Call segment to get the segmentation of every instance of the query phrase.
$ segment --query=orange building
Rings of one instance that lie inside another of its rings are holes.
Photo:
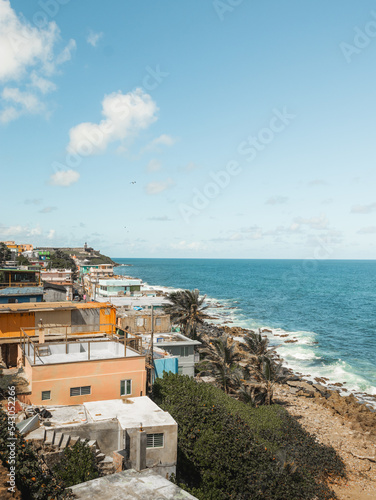
[[[131,348],[114,337],[85,339],[68,342],[60,342],[46,343],[40,338],[41,343],[32,342],[26,335],[26,339],[18,348],[19,365],[22,364],[29,383],[29,390],[27,394],[19,395],[19,399],[27,404],[42,405],[72,405],[81,404],[88,401],[97,401],[141,396],[145,395],[146,385],[145,356],[135,349]]]
[[[16,366],[17,360],[17,346],[20,340],[21,328],[27,329],[28,335],[32,337],[38,335],[37,329],[40,324],[44,326],[47,336],[51,333],[63,335],[66,333],[80,335],[92,332],[114,333],[114,325],[116,321],[116,310],[114,306],[108,303],[99,303],[93,302],[87,303],[65,302],[47,302],[43,303],[0,304],[0,346],[2,358],[8,367]]]

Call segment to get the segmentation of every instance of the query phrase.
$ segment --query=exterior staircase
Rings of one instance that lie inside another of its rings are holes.
[[[96,440],[90,440],[66,434],[50,429],[45,429],[42,442],[42,447],[49,447],[54,449],[54,451],[63,451],[66,447],[70,447],[80,441],[87,444],[93,453],[101,476],[112,474],[116,471],[113,462],[113,458],[102,453]]]

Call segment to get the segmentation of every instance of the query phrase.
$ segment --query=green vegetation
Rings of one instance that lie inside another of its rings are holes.
[[[164,311],[171,316],[171,321],[180,325],[182,329],[182,333],[193,339],[197,339],[197,325],[202,324],[207,317],[204,311],[208,306],[203,306],[206,296],[199,298],[199,290],[196,289],[192,291],[188,290],[179,291],[170,293],[167,298],[171,303],[163,306]]]
[[[85,443],[79,441],[72,447],[65,448],[63,457],[60,463],[53,470],[54,475],[64,483],[66,487],[69,487],[84,482],[97,478],[100,475],[96,464],[94,455],[89,446]]]
[[[318,443],[281,406],[273,405],[256,408],[232,398],[216,387],[203,383],[199,383],[189,377],[171,374],[165,374],[163,379],[157,379],[153,388],[153,399],[164,410],[169,412],[178,424],[178,461],[176,481],[179,485],[201,500],[243,499],[294,500],[327,499],[336,498],[325,482],[329,476],[344,476],[344,464],[333,449]]]
[[[16,259],[17,266],[18,265],[23,266],[27,266],[32,264],[31,263],[28,258],[24,256],[21,253]]]
[[[8,416],[4,410],[0,406],[0,457],[5,467],[12,471],[11,467],[14,467],[15,477],[15,482],[22,495],[23,500],[35,499],[46,500],[53,498],[58,499],[69,498],[64,491],[65,485],[51,474],[45,470],[40,458],[31,445],[27,443],[16,429],[13,436],[9,435],[12,429],[12,425],[8,430]],[[8,446],[14,443],[14,456],[13,449]],[[12,436],[12,440],[8,439]]]
[[[0,242],[0,265],[4,264],[5,261],[10,260],[11,256],[11,252],[3,242]]]
[[[74,261],[70,255],[66,252],[60,249],[57,249],[51,254],[47,269],[69,269],[73,271],[72,275],[74,282],[77,278],[77,267]]]

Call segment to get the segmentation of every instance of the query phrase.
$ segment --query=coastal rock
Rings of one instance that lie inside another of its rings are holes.
[[[302,381],[296,381],[288,380],[287,383],[288,386],[295,388],[298,390],[297,395],[302,395],[312,397],[314,397],[316,390],[314,387],[306,382]]]

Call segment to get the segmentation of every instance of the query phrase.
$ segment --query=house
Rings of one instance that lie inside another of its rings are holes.
[[[19,399],[24,403],[36,405],[46,404],[59,405],[67,405],[82,404],[89,401],[97,401],[133,397],[145,395],[146,385],[145,357],[142,353],[142,347],[139,343],[139,350],[129,347],[129,339],[121,341],[114,335],[104,337],[93,335],[87,338],[71,340],[71,336],[67,336],[64,341],[46,342],[45,329],[39,329],[38,341],[27,335],[27,331],[21,329],[21,342],[18,348],[18,366],[22,366],[29,384],[27,392],[19,395]]]
[[[43,289],[43,298],[45,302],[55,302],[66,301],[67,299],[67,291],[66,287],[58,284],[52,283],[44,282]]]
[[[36,303],[26,303],[0,304],[0,354],[8,367],[17,366],[17,346],[20,341],[21,328],[25,329],[31,337],[38,335],[38,327],[41,323],[46,329],[54,327],[54,338],[58,340],[67,333],[80,336],[91,331],[100,331],[104,334],[113,333],[114,325],[116,321],[116,310],[111,304],[107,303],[48,302]]]
[[[194,378],[195,372],[195,363],[199,362],[199,354],[195,352],[195,348],[197,345],[201,345],[201,342],[189,338],[179,333],[162,333],[153,335],[153,346],[162,349],[171,355],[178,358],[178,374],[187,375]],[[142,336],[143,342],[146,348],[151,344],[151,334],[143,334]]]
[[[156,333],[161,333],[171,331],[171,326],[170,315],[165,313],[159,309],[160,310],[153,310],[153,316],[150,309],[146,310],[136,306],[136,309],[142,309],[140,310],[131,309],[118,314],[118,324],[123,329],[135,333],[148,333],[152,331],[152,321],[153,323],[153,331]]]
[[[65,300],[72,300],[73,296],[73,274],[71,269],[51,269],[47,270],[42,270],[40,274],[41,280],[46,283],[59,285],[64,287],[66,292],[66,296]]]
[[[67,442],[69,437],[77,437],[97,443],[100,450],[109,460],[113,460],[116,472],[133,468],[140,470],[148,468],[165,478],[176,473],[177,453],[177,441],[178,427],[176,422],[168,412],[164,411],[150,399],[144,396],[96,401],[88,401],[77,405],[67,406],[60,406],[48,405],[43,407],[52,415],[48,420],[48,426],[37,429],[26,436],[28,441],[44,439],[45,434],[52,434]]]
[[[76,262],[80,277],[85,276],[83,275],[89,274],[96,278],[106,277],[109,276],[113,276],[113,264],[87,264],[79,262],[76,257]]]
[[[43,287],[31,286],[27,286],[21,287],[11,286],[13,287],[0,288],[0,304],[24,303],[37,302],[42,302],[43,298]]]
[[[41,286],[40,275],[40,270],[30,270],[10,269],[4,268],[0,270],[0,288],[28,286]]]
[[[145,311],[151,311],[151,307],[156,311],[163,309],[163,305],[169,303],[165,297],[153,296],[148,296],[142,295],[135,297],[124,296],[116,297],[109,297],[107,298],[98,296],[96,299],[99,302],[109,302],[115,306],[116,306],[119,312],[126,312],[135,308],[141,308]]]
[[[114,297],[128,295],[128,296],[137,295],[137,293],[141,291],[141,287],[142,279],[137,279],[117,276],[119,277],[108,279],[98,279],[97,294],[100,297]]]

